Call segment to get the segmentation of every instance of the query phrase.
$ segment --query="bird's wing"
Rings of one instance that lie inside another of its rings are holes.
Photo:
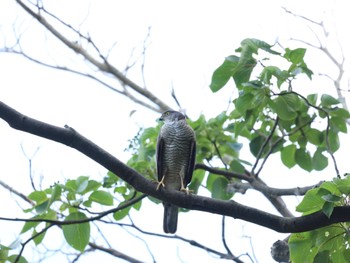
[[[188,160],[188,163],[184,178],[184,187],[186,187],[191,181],[194,168],[196,156],[196,143],[194,138],[191,142],[190,147],[190,152]]]
[[[164,165],[163,166],[164,148],[164,140],[162,137],[161,133],[160,133],[157,140],[156,156],[157,170],[158,181],[161,181],[163,177],[164,173],[163,169]]]

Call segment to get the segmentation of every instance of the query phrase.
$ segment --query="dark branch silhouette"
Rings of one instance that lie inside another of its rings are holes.
[[[309,215],[298,217],[281,217],[250,207],[243,205],[231,200],[227,201],[213,199],[207,197],[183,193],[179,191],[171,191],[164,189],[156,190],[156,184],[147,179],[137,172],[80,134],[72,128],[68,127],[62,128],[39,121],[24,115],[1,102],[0,103],[0,117],[6,121],[12,128],[26,132],[51,140],[64,144],[77,150],[103,166],[117,175],[122,179],[134,187],[136,190],[166,202],[171,203],[184,208],[228,216],[257,224],[269,228],[278,232],[289,233],[303,232],[323,227],[334,223],[350,221],[350,207],[348,206],[334,208],[333,212],[329,218],[321,211]]]

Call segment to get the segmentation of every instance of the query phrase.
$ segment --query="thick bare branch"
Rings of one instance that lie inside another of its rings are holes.
[[[250,222],[272,229],[278,232],[291,233],[308,231],[329,225],[334,223],[350,221],[350,206],[339,207],[335,207],[330,217],[328,217],[321,211],[306,216],[298,217],[290,217],[286,218],[278,216],[250,207],[242,205],[232,200],[226,201],[214,199],[202,196],[190,195],[177,191],[170,191],[165,189],[157,190],[155,184],[95,144],[81,135],[73,129],[68,127],[62,128],[45,123],[31,118],[20,113],[0,101],[0,118],[4,119],[12,128],[26,132],[51,140],[64,144],[73,148],[84,154],[104,167],[116,174],[122,179],[131,185],[138,191],[163,201],[171,203],[184,208],[223,215],[244,220]]]

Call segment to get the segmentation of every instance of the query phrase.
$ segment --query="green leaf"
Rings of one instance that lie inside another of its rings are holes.
[[[312,105],[316,105],[317,100],[318,96],[317,92],[316,94],[309,94],[307,97],[308,102]]]
[[[123,195],[127,193],[127,189],[128,190],[126,186],[122,185],[120,186],[118,186],[114,188],[114,193],[118,193]]]
[[[324,200],[331,203],[335,203],[340,201],[341,199],[342,201],[342,197],[332,194],[326,194],[328,195],[323,195],[322,198]]]
[[[250,76],[253,70],[257,63],[250,52],[251,51],[246,51],[248,52],[243,52],[234,74],[233,73],[233,78],[238,89],[242,88],[244,83],[248,82],[250,78]]]
[[[0,261],[1,263],[5,263],[7,258],[8,258],[8,253],[10,249],[11,251],[11,248],[4,246],[0,244]]]
[[[47,200],[48,199],[46,193],[43,191],[35,191],[30,194],[29,194],[28,198],[34,201],[38,204],[39,204]]]
[[[273,75],[277,80],[277,86],[280,88],[283,83],[288,79],[289,75],[287,71],[282,70],[279,68],[275,66],[266,66],[262,71],[260,75],[260,79],[265,83],[269,85],[270,83],[271,85],[271,79]]]
[[[266,139],[265,136],[259,135],[258,136],[251,140],[249,144],[250,150],[254,157],[258,157],[258,155],[261,150]],[[263,151],[260,157],[261,158],[263,158],[267,151],[268,151],[268,147],[265,147],[265,149],[263,149]]]
[[[226,85],[226,84],[233,75],[234,72],[237,66],[239,61],[239,57],[232,55],[227,57],[226,56],[225,60],[222,65],[215,70],[212,76],[211,85],[210,83],[210,88],[212,92],[216,92]]]
[[[46,232],[45,230],[44,232],[40,234],[33,239],[36,246],[40,244],[43,240],[45,236]],[[38,233],[34,228],[33,234],[32,232],[32,237],[38,234]]]
[[[321,145],[322,144],[324,139],[323,134],[322,132],[316,129],[312,128],[311,128],[307,130],[306,134],[305,134],[308,141],[313,144],[317,146]]]
[[[109,188],[115,185],[119,181],[119,177],[112,172],[110,171],[108,171],[106,175],[103,179],[103,183],[102,186],[106,188]]]
[[[350,118],[350,114],[348,110],[341,108],[337,108],[332,110],[328,113],[332,116],[341,118],[346,119]]]
[[[122,219],[128,215],[131,208],[131,206],[124,208],[115,212],[113,215],[114,219],[118,221]],[[121,202],[119,206],[124,204],[124,202]]]
[[[330,202],[325,202],[323,208],[322,207],[322,211],[329,219],[334,209],[334,204]]]
[[[212,198],[224,200],[228,200],[229,199],[233,196],[232,194],[227,192],[227,189],[228,181],[225,177],[217,176],[213,182],[212,185],[212,189],[211,194],[212,192]]]
[[[319,190],[318,188],[316,189],[312,189],[308,191],[307,192],[304,197],[302,201],[300,203],[296,208],[296,211],[301,212],[305,215],[313,213],[321,210],[325,202],[319,195]]]
[[[88,244],[90,236],[90,225],[87,221],[86,223],[80,223],[65,225],[62,226],[64,236],[68,244],[75,249],[82,252]],[[72,221],[88,219],[84,213],[78,212],[74,212],[76,213],[72,213],[66,217],[65,222],[68,221]]]
[[[331,130],[329,133],[329,146],[332,153],[334,153],[339,149],[340,145],[339,136],[338,138],[338,133],[335,132]]]
[[[62,186],[58,184],[55,184],[51,189],[51,195],[50,199],[49,204],[48,206],[50,207],[53,202],[60,200],[62,192]]]
[[[297,149],[295,153],[295,160],[298,165],[303,169],[310,172],[311,171],[313,167],[312,164],[312,160],[309,152],[304,148],[299,148],[301,149]]]
[[[98,203],[103,205],[107,205],[109,206],[113,205],[113,196],[108,192],[102,190],[98,190],[93,192],[92,193],[89,197],[89,200],[91,200]]]
[[[206,187],[211,193],[212,198],[226,200],[230,199],[233,195],[232,193],[228,193],[227,190],[228,181],[225,177],[219,176],[215,174],[209,174],[207,179],[206,186]]]
[[[273,109],[280,119],[284,120],[292,120],[296,118],[297,116],[297,112],[295,112],[299,109],[300,105],[300,101],[297,95],[289,93],[289,94],[282,95],[278,96],[274,101],[273,99],[273,104],[271,105]]]
[[[34,216],[34,217],[31,218],[39,221],[35,222],[33,221],[31,222],[26,222],[23,227],[20,233],[24,233],[28,231],[28,230],[35,229],[39,224],[43,224],[43,222],[39,220],[42,219],[46,219],[55,220],[57,219],[57,215],[55,211],[51,210],[50,209],[47,213]]]
[[[322,170],[328,166],[328,161],[327,157],[323,155],[321,150],[317,149],[312,159],[312,163],[313,169],[317,171],[321,171]]]
[[[241,43],[241,46],[246,46],[250,48],[251,52],[252,52],[256,54],[258,53],[258,49],[261,49],[271,54],[276,55],[280,55],[280,53],[275,51],[271,49],[272,47],[272,45],[258,39],[252,38],[246,38],[248,39],[244,39]]]
[[[230,169],[231,171],[244,174],[245,170],[245,167],[237,160],[233,160],[230,164]]]
[[[41,223],[43,222],[39,222],[39,221],[37,222],[26,222],[23,227],[20,233],[24,233],[33,228],[34,228]],[[31,219],[42,219],[41,216],[42,215],[38,215],[36,216],[35,216]]]
[[[156,139],[158,135],[158,131],[159,132],[156,128],[152,127],[148,128],[144,129],[144,130],[140,137],[140,141],[143,143],[145,143],[147,140],[152,139]]]
[[[338,195],[340,196],[341,194],[337,186],[334,182],[330,181],[326,181],[322,183],[320,187],[319,186],[320,191],[323,190],[322,195],[320,196],[326,195],[330,193],[333,194]]]
[[[27,263],[28,261],[22,256],[20,256],[18,260],[16,260],[18,255],[14,254],[16,255],[12,255],[7,258],[8,262],[15,263]]]
[[[343,179],[335,178],[334,181],[335,184],[341,193],[345,195],[350,195],[350,175],[348,175]]]
[[[205,174],[205,172],[206,171],[197,169],[197,170],[194,171],[191,182],[188,188],[196,194],[203,181]]]
[[[287,47],[286,52],[284,55],[285,58],[290,61],[294,64],[299,64],[304,62],[304,58],[306,51],[306,49],[304,48],[299,48],[292,50],[288,48]]]
[[[313,240],[311,235],[310,232],[302,232],[304,233],[300,233],[292,234],[289,239],[290,256],[291,262],[296,262],[311,263],[315,262],[313,260],[318,250],[312,249],[312,245],[313,246],[311,241]]]
[[[323,94],[321,97],[321,105],[326,107],[329,106],[336,105],[340,103],[339,101],[330,95],[326,94]]]
[[[324,259],[328,259],[328,262],[348,262],[349,257],[346,257],[350,254],[348,250],[349,237],[344,230],[343,227],[338,224],[334,224],[320,229],[314,230],[313,233],[314,238],[312,243],[319,248],[319,252],[315,258],[315,262],[325,262]]]
[[[346,119],[338,117],[332,117],[330,120],[331,125],[333,128],[334,130],[334,128],[338,131],[345,133],[347,133],[347,124]]]
[[[285,147],[281,150],[281,158],[282,162],[286,167],[291,168],[296,164],[295,158],[296,146],[293,144],[292,144]]]
[[[338,224],[334,224],[326,227],[307,232],[292,234],[289,240],[290,253],[292,262],[320,263],[343,262],[348,262],[350,254],[348,247],[349,239],[349,235],[346,234],[343,227]]]
[[[76,191],[77,193],[81,193],[84,192],[88,185],[88,183],[89,177],[87,176],[79,176],[76,180],[76,187],[77,185]]]
[[[89,180],[88,183],[88,185],[84,192],[84,194],[89,192],[97,190],[98,188],[102,186],[102,184],[101,183],[94,180]]]
[[[242,114],[244,114],[248,109],[252,109],[252,108],[256,107],[256,105],[252,103],[254,99],[254,95],[251,93],[246,93],[238,97],[235,101],[235,105],[237,110]]]

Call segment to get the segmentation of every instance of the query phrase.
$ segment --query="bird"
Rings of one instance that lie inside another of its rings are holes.
[[[184,191],[188,194],[189,192],[186,188],[191,181],[196,157],[196,139],[194,131],[187,122],[185,115],[177,111],[168,110],[164,112],[158,120],[164,122],[164,124],[161,128],[157,140],[156,154],[158,183],[157,190],[161,187],[164,187],[168,190]],[[165,233],[173,234],[177,231],[178,211],[178,207],[172,204],[163,201],[164,208],[163,229]]]

